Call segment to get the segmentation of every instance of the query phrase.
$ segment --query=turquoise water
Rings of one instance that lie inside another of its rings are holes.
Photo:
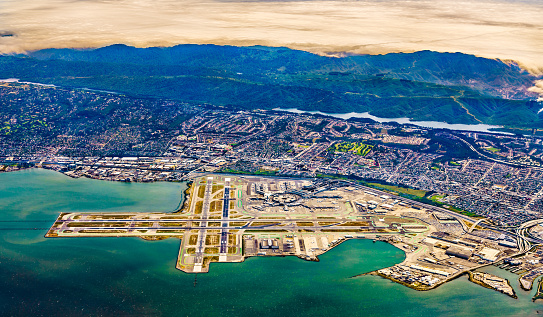
[[[227,264],[212,264],[210,273],[197,275],[197,287],[193,285],[194,275],[185,274],[174,268],[180,240],[172,239],[154,242],[133,238],[96,238],[44,239],[45,230],[0,230],[0,315],[67,315],[222,316],[275,316],[279,315],[326,316],[427,316],[441,315],[480,316],[530,316],[543,309],[543,305],[531,303],[531,293],[519,291],[517,280],[512,281],[521,299],[517,300],[471,283],[464,276],[429,292],[418,292],[375,276],[349,277],[400,262],[405,258],[403,252],[388,244],[366,240],[349,241],[321,256],[321,262],[306,262],[293,257],[277,258],[250,258],[245,263]],[[178,207],[185,184],[174,183],[128,184],[82,179],[72,179],[51,171],[33,170],[0,174],[0,220],[44,220],[49,222],[0,223],[1,228],[21,228],[48,227],[60,212],[77,211],[172,211]],[[489,268],[506,277],[516,275],[494,268]]]

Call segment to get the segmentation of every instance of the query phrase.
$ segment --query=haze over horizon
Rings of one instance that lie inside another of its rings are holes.
[[[443,52],[459,52],[506,61],[514,61],[533,74],[543,75],[543,3],[536,1],[493,0],[457,1],[448,0],[396,1],[391,0],[331,1],[314,0],[304,1],[247,1],[213,0],[204,2],[192,0],[46,0],[37,2],[32,0],[4,0],[0,5],[0,53],[18,53],[48,48],[91,48],[117,44],[125,44],[138,47],[169,46],[180,44],[210,44],[247,46],[251,45],[284,46],[324,55],[359,54],[379,54],[428,50]]]

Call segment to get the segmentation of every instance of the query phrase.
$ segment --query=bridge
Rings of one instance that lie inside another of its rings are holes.
[[[478,224],[484,220],[484,218],[478,220],[474,223],[473,224],[470,228],[469,227],[468,233],[470,233],[475,229]]]

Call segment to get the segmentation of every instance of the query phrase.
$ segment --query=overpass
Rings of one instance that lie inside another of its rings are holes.
[[[471,233],[475,228],[478,224],[484,220],[484,218],[478,220],[474,223],[473,224],[470,228],[469,227],[468,233]]]

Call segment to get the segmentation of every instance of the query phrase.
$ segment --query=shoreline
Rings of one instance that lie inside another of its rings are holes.
[[[464,271],[457,273],[448,279],[434,285],[430,286],[417,286],[410,284],[404,282],[393,278],[384,274],[377,272],[385,268],[380,269],[358,275],[353,276],[352,278],[367,275],[371,275],[378,276],[382,278],[387,279],[391,281],[417,291],[430,291],[438,287],[456,279],[459,278],[470,271]]]
[[[519,299],[511,285],[509,280],[505,279],[503,279],[507,281],[507,285],[512,289],[513,293],[512,295],[504,292],[503,290],[499,290],[484,282],[479,280],[475,279],[472,271],[468,271],[468,275],[469,275],[468,279],[473,283],[484,287],[490,289],[497,291],[510,297],[515,299]]]
[[[384,117],[377,117],[366,111],[361,113],[356,112],[344,113],[329,113],[317,111],[300,110],[296,108],[275,108],[271,110],[300,114],[315,114],[347,120],[353,118],[358,118],[369,119],[381,123],[394,122],[400,124],[408,124],[426,128],[439,129],[447,129],[459,131],[484,132],[489,133],[508,134],[510,133],[498,131],[497,129],[503,129],[503,126],[499,126],[487,124],[472,124],[450,123],[447,122],[415,120],[411,118],[403,117],[392,118]]]
[[[353,276],[350,278],[366,275],[377,275],[388,279],[392,281],[418,291],[427,291],[438,287],[467,273],[470,271],[493,264],[494,263],[485,264],[470,268],[469,270],[462,270],[452,274],[446,278],[436,282],[430,283],[422,282],[415,282],[409,283],[406,281],[402,281],[378,271],[388,268],[380,268],[374,271]],[[183,213],[192,202],[192,197],[191,193],[194,189],[194,181],[187,181],[187,187],[184,191],[184,196],[180,201],[177,208],[169,213],[174,214]],[[341,241],[326,251],[310,258],[299,256],[294,254],[282,255],[277,256],[296,256],[304,260],[309,261],[320,262],[318,256],[327,252],[345,241],[353,239],[361,239],[359,238],[348,238]],[[393,245],[396,249],[401,250],[404,254],[405,258],[399,263],[394,266],[409,266],[407,252],[393,242],[377,238],[380,241]],[[172,236],[164,235],[157,239],[148,237],[146,235],[138,236],[144,240],[159,240],[170,238],[182,238],[177,235]],[[254,255],[241,255],[242,261],[249,257],[254,257]],[[123,235],[106,235],[108,237],[121,236]],[[373,234],[377,235],[381,234],[381,232],[374,232]],[[362,238],[368,240],[372,239],[376,240],[375,238]],[[275,255],[267,255],[271,257]]]

